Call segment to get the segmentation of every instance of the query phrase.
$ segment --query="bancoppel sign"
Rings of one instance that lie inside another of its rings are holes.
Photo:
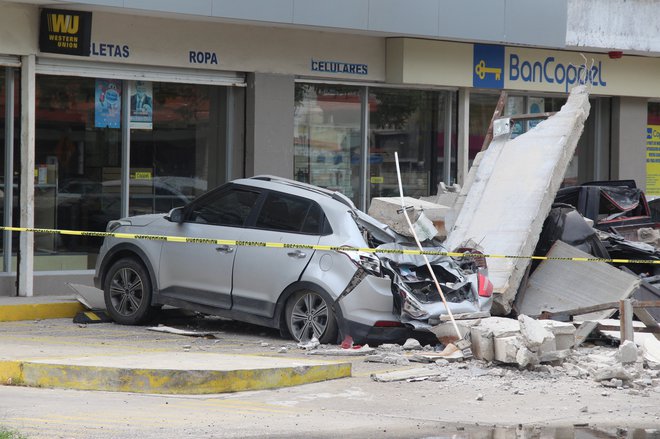
[[[39,50],[43,52],[73,55],[80,56],[90,56],[90,50],[92,12],[51,9],[42,9],[40,21]]]

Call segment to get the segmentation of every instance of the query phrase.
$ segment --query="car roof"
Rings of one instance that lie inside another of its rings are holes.
[[[240,184],[268,189],[277,190],[295,195],[306,197],[314,200],[320,203],[327,204],[329,201],[331,204],[340,203],[352,210],[357,210],[357,208],[350,198],[339,192],[290,179],[269,175],[259,175],[253,177],[235,180],[232,183]]]

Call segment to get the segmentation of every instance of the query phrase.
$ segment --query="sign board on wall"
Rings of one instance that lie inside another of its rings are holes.
[[[90,52],[91,33],[92,23],[92,12],[51,9],[42,9],[41,14],[39,32],[39,50],[43,52],[72,55],[81,56],[89,56]]]
[[[654,98],[660,97],[660,89],[657,85],[657,79],[660,74],[660,58],[625,55],[622,59],[611,59],[605,54],[491,45],[422,40],[407,38],[392,38],[387,40],[387,81],[391,83],[410,84],[420,84],[474,88],[566,93],[581,82],[590,85],[592,94]],[[630,81],[630,72],[635,72],[635,81]]]
[[[645,192],[647,196],[660,196],[660,125],[647,125],[647,133],[646,174],[646,187]]]

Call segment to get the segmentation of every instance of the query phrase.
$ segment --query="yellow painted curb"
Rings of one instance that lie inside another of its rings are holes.
[[[351,376],[351,363],[343,363],[262,369],[220,371],[216,370],[178,370],[156,369],[135,369],[72,365],[62,365],[28,362],[23,362],[22,367],[21,384],[27,386],[53,388],[164,394],[209,394],[278,388],[323,381]],[[0,374],[2,370],[0,362]]]
[[[23,384],[23,378],[22,371],[23,365],[21,361],[0,361],[0,384],[5,385],[14,385]]]
[[[60,318],[72,318],[79,312],[86,309],[77,301],[73,302],[57,302],[32,304],[6,305],[0,306],[0,322],[4,322],[26,320],[38,320]]]

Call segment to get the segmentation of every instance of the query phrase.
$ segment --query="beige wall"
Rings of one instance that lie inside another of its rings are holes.
[[[612,109],[612,166],[611,173],[612,179],[634,179],[638,187],[646,190],[646,134],[648,103],[645,98],[613,98]]]

